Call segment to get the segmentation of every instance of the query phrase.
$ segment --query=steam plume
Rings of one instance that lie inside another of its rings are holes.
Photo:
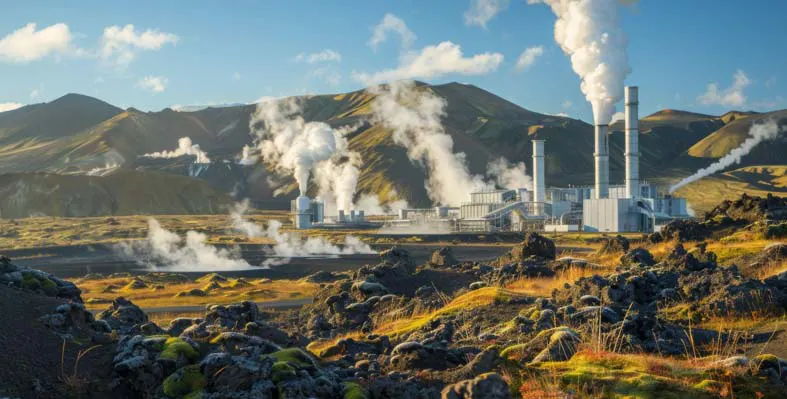
[[[230,213],[230,217],[233,229],[239,232],[243,233],[249,237],[263,237],[266,235],[264,230],[258,225],[245,219],[244,216],[249,208],[249,201],[247,199],[241,202],[236,203]]]
[[[206,271],[237,270],[257,268],[244,261],[237,252],[225,249],[220,249],[206,243],[206,235],[191,230],[186,233],[185,239],[175,233],[165,229],[154,219],[149,219],[148,223],[149,227],[147,236],[145,240],[120,245],[120,250],[127,256],[153,269],[161,268],[170,271]]]
[[[685,178],[670,188],[670,194],[684,186],[702,178],[721,171],[734,164],[740,163],[742,157],[746,155],[761,142],[777,138],[782,131],[775,120],[771,119],[764,123],[752,125],[749,131],[749,137],[738,147],[732,150],[726,155],[716,162],[705,168],[701,169],[694,174]]]
[[[196,163],[205,164],[209,164],[210,160],[207,153],[200,148],[199,144],[193,144],[191,139],[188,137],[183,137],[178,140],[178,148],[171,151],[163,151],[144,154],[143,157],[154,158],[175,158],[186,155],[191,155],[196,157]]]
[[[251,120],[251,129],[258,137],[258,147],[265,161],[275,166],[280,172],[291,173],[298,183],[301,196],[306,194],[310,176],[314,177],[320,195],[326,203],[326,211],[330,212],[334,208],[349,210],[353,208],[352,201],[356,190],[359,171],[357,166],[361,158],[347,150],[348,144],[345,135],[353,128],[334,129],[324,122],[306,122],[301,114],[301,110],[297,100],[292,98],[283,100],[264,100],[258,104],[257,111]],[[251,160],[254,156],[250,149],[244,148],[243,160]]]
[[[516,164],[512,164],[506,159],[501,157],[496,160],[489,163],[487,167],[487,174],[495,177],[497,185],[506,188],[526,188],[529,190],[533,190],[533,185],[532,178],[526,174],[526,167],[524,162],[520,162]]]
[[[291,233],[284,233],[280,231],[282,224],[276,220],[269,221],[266,235],[277,243],[272,246],[270,254],[278,257],[283,258],[272,262],[277,265],[289,262],[289,258],[322,255],[336,255],[373,254],[377,253],[370,246],[358,238],[350,235],[345,236],[344,244],[340,247],[331,243],[322,237],[315,237],[303,238],[299,235]],[[271,265],[271,262],[266,262],[265,265]]]
[[[528,0],[528,4],[544,3],[550,6],[553,12],[558,18],[555,24],[555,39],[565,53],[571,57],[572,67],[582,80],[581,89],[592,106],[596,124],[608,124],[614,111],[614,105],[622,98],[624,79],[630,72],[627,51],[628,39],[618,23],[618,8],[619,0]]]
[[[377,95],[372,106],[374,117],[387,127],[393,130],[393,138],[396,143],[406,148],[410,159],[424,164],[428,169],[428,178],[425,184],[429,197],[437,204],[457,206],[468,199],[471,191],[490,187],[481,176],[471,174],[467,166],[464,153],[453,153],[453,138],[445,132],[441,120],[445,113],[446,102],[428,89],[418,89],[412,81],[397,81],[385,86],[371,87],[370,91]]]

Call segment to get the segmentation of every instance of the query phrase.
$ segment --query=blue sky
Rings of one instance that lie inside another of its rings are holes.
[[[94,96],[118,106],[154,110],[175,105],[250,102],[262,97],[352,91],[365,86],[359,77],[398,67],[404,51],[417,56],[424,48],[450,40],[452,49],[459,45],[464,58],[487,55],[487,62],[477,70],[468,65],[465,72],[434,73],[424,80],[434,83],[455,81],[474,84],[531,110],[590,120],[592,114],[567,57],[553,39],[555,17],[546,5],[527,5],[525,0],[364,1],[360,0],[236,1],[138,1],[130,2],[90,1],[42,1],[8,2],[0,15],[0,104],[26,104],[49,101],[71,91]],[[743,2],[739,0],[643,0],[621,8],[620,21],[629,38],[629,57],[632,70],[625,83],[640,86],[642,114],[648,114],[664,107],[716,114],[732,109],[766,110],[787,107],[787,41],[782,28],[787,2],[772,0]],[[415,37],[410,47],[403,51],[402,39],[391,31],[375,51],[369,43],[375,28],[388,13],[398,18]],[[482,25],[468,23],[465,16],[474,2],[496,1],[509,4]],[[540,47],[527,69],[517,71],[516,64],[523,50]],[[134,25],[112,41],[102,37],[109,26],[120,31],[129,24]],[[714,82],[717,86],[716,96],[702,97]],[[36,34],[49,27],[45,38]]]

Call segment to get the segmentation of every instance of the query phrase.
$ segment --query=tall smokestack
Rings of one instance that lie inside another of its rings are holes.
[[[534,202],[545,202],[544,162],[544,140],[532,140],[533,146],[533,186],[534,190],[533,199]]]
[[[636,198],[640,196],[639,173],[638,128],[638,87],[634,86],[625,86],[625,153],[626,175],[625,187],[626,191],[626,198]]]
[[[595,159],[595,199],[607,198],[609,189],[609,167],[608,136],[607,138],[608,125],[595,125],[595,151],[594,155]]]

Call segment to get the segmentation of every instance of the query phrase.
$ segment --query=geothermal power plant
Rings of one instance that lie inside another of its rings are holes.
[[[688,218],[686,199],[659,194],[656,187],[639,179],[638,114],[638,86],[626,86],[625,91],[625,180],[622,184],[610,185],[609,170],[609,125],[596,124],[594,131],[594,154],[595,177],[593,186],[547,187],[545,180],[545,151],[549,148],[544,140],[532,139],[532,167],[533,185],[532,190],[516,187],[470,193],[470,201],[457,207],[442,207],[411,209],[400,209],[396,218],[387,222],[395,231],[396,227],[421,228],[425,231],[462,232],[544,231],[553,232],[638,232],[647,233],[659,231],[662,226],[675,219]],[[341,210],[331,222],[325,223],[323,202],[302,196],[292,202],[292,210],[296,228],[373,227],[377,225],[366,221],[363,210],[352,211],[348,214]]]

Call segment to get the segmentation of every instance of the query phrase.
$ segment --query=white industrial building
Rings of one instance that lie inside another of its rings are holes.
[[[688,218],[686,199],[667,196],[660,197],[656,187],[639,179],[638,120],[638,87],[625,87],[625,184],[609,186],[609,146],[607,125],[597,125],[594,130],[594,144],[595,184],[591,187],[546,188],[544,178],[544,140],[533,140],[533,192],[520,188],[514,188],[470,193],[470,202],[455,208],[440,207],[421,209],[401,209],[398,220],[392,222],[393,226],[427,224],[448,227],[453,231],[522,231],[532,229],[560,232],[580,231],[595,232],[653,232],[674,218]]]

